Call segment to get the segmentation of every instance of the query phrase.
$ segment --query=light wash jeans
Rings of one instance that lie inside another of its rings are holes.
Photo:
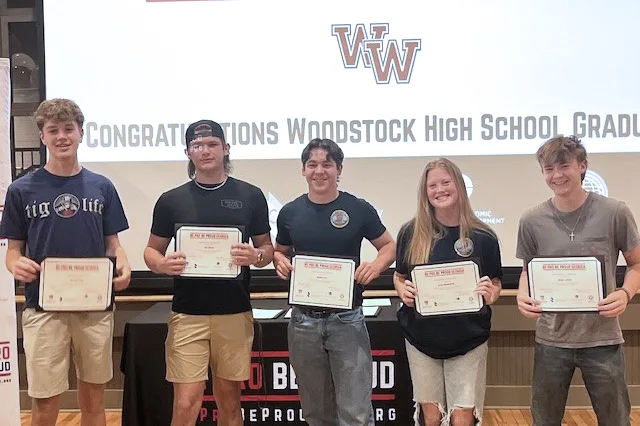
[[[553,347],[536,343],[535,348],[532,390],[532,412],[534,426],[560,426],[564,414],[569,387],[576,367],[580,368],[586,388],[591,400],[599,426],[630,426],[630,402],[625,377],[625,365],[622,345],[616,345],[573,349]]]
[[[488,351],[488,342],[484,343],[463,355],[447,359],[434,359],[421,352],[407,341],[405,341],[413,388],[413,395],[416,405],[415,426],[424,425],[420,403],[436,403],[442,415],[442,426],[451,424],[451,417],[455,408],[473,408],[477,426],[482,423],[482,419],[486,385],[486,367]]]
[[[363,312],[361,307],[348,311],[323,315],[307,315],[294,306],[288,329],[289,357],[296,374],[303,414],[307,423],[311,426],[366,426],[375,424],[371,400],[372,388],[372,359],[370,342]]]

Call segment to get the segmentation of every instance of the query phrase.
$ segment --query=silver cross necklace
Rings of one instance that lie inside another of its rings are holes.
[[[575,224],[574,224],[573,228],[569,228],[560,218],[557,212],[557,207],[556,209],[554,205],[553,211],[556,218],[569,232],[570,241],[572,241],[573,243],[576,234],[574,232],[580,222],[581,217],[585,206],[587,202],[585,198],[585,200],[580,209],[580,211],[577,219]],[[586,199],[587,197],[588,199],[588,191],[586,194]]]

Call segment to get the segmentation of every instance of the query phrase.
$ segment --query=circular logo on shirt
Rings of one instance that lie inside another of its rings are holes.
[[[474,247],[472,240],[468,238],[462,239],[457,239],[454,244],[454,249],[457,254],[462,257],[469,257],[473,253]]]
[[[63,218],[71,218],[76,214],[80,207],[80,203],[78,199],[75,195],[66,193],[58,196],[54,201],[54,209],[57,215]]]
[[[343,210],[336,210],[332,212],[330,219],[332,225],[337,228],[344,228],[349,222],[349,215]]]

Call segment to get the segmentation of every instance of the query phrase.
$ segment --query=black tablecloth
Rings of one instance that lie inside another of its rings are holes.
[[[170,424],[173,394],[171,384],[165,380],[165,368],[164,345],[167,333],[167,320],[170,312],[171,304],[167,302],[157,304],[133,319],[125,325],[124,342],[120,369],[125,375],[122,420],[123,426],[162,426]],[[256,325],[251,379],[245,383],[242,393],[242,406],[246,425],[282,425],[304,425],[297,392],[292,379],[287,349],[287,320],[282,313],[278,318],[271,320],[259,320]],[[377,425],[406,425],[411,423],[412,409],[410,382],[403,337],[395,316],[397,308],[394,301],[394,306],[382,308],[377,317],[367,317],[367,324],[372,344],[374,381],[373,402]],[[198,424],[213,425],[217,414],[210,384],[208,381]],[[276,308],[289,309],[284,300],[279,300],[253,301],[254,308]]]

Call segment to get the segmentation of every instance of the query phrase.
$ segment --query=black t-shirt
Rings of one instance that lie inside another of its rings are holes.
[[[341,191],[335,200],[327,204],[316,204],[310,201],[307,194],[302,195],[284,206],[279,213],[277,221],[278,232],[276,240],[278,244],[293,247],[294,253],[310,253],[328,256],[341,256],[355,258],[358,265],[360,261],[360,252],[363,237],[370,241],[383,235],[386,230],[374,208],[366,201]],[[358,284],[354,287],[354,307],[361,306],[363,287]]]
[[[477,313],[432,317],[422,317],[412,308],[405,305],[398,312],[397,317],[408,341],[427,356],[438,359],[446,359],[465,354],[488,340],[491,326],[491,309],[487,304]],[[480,277],[501,278],[502,272],[499,243],[496,237],[483,230],[474,230],[470,237],[473,244],[473,251],[468,258],[459,256],[454,249],[454,244],[459,237],[459,227],[445,228],[445,236],[436,242],[429,259],[429,263],[434,263],[473,260],[479,263]],[[405,258],[413,233],[413,220],[401,227],[397,240],[396,272],[409,276],[414,265],[408,265]]]
[[[251,184],[229,177],[224,185],[214,190],[206,190],[199,187],[193,181],[189,182],[162,194],[155,205],[151,233],[162,238],[174,238],[176,224],[189,224],[227,226],[231,225],[244,227],[243,242],[249,242],[249,237],[270,233],[267,202],[261,190]],[[250,267],[243,267],[241,275],[233,280],[174,277],[174,295],[172,308],[174,312],[196,315],[227,314],[245,312],[251,309],[249,288],[250,276]]]

